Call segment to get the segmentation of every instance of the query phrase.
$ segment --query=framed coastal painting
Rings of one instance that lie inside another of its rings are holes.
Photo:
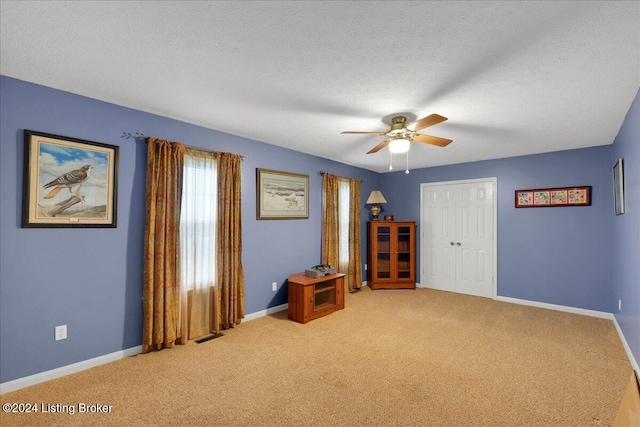
[[[616,163],[613,168],[614,201],[615,214],[618,215],[624,214],[625,210],[624,185],[624,180],[623,159],[618,159]]]
[[[261,220],[270,219],[309,219],[309,176],[301,174],[257,168],[257,183],[256,187],[257,199],[257,219]]]
[[[61,227],[65,228],[88,227],[117,227],[117,195],[118,157],[119,147],[105,144],[28,130],[24,130],[24,166],[22,228],[48,228]]]
[[[572,187],[554,188],[540,189],[518,190],[515,191],[515,208],[540,207],[586,206],[591,206],[591,186],[581,186],[579,187]]]

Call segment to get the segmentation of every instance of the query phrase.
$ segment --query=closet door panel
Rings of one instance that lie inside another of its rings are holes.
[[[436,289],[451,291],[455,291],[455,257],[456,253],[455,239],[456,235],[455,224],[455,189],[437,187],[423,195],[423,210],[426,214],[426,225],[425,236],[427,260],[424,276],[426,280],[425,286]]]
[[[493,216],[492,212],[493,202],[490,182],[464,185],[461,189],[457,205],[457,221],[459,232],[457,236],[456,246],[458,251],[456,258],[456,292],[488,297],[492,296],[492,277],[488,273],[492,271]]]

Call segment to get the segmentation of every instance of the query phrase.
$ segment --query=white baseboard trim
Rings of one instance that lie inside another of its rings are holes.
[[[0,394],[4,394],[13,391],[75,373],[101,365],[122,359],[131,356],[142,353],[142,345],[115,352],[76,363],[51,370],[25,377],[3,383],[0,384]]]
[[[276,306],[263,310],[249,314],[244,317],[243,321],[248,321],[252,320],[272,314],[278,312],[283,311],[288,309],[288,303]]]
[[[94,358],[69,365],[3,383],[0,384],[0,395],[61,377],[125,358],[142,353],[142,345],[138,346]],[[288,304],[276,306],[257,312],[245,316],[244,321],[249,321],[271,314],[288,309]]]
[[[613,323],[617,331],[632,367],[636,372],[640,373],[640,368],[632,353],[630,348],[620,327],[614,315],[613,318]]]
[[[615,316],[611,313],[598,311],[552,304],[506,297],[497,296],[494,300],[498,301],[511,303],[530,306],[571,313],[613,320]]]

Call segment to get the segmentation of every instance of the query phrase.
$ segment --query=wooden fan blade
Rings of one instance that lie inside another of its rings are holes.
[[[366,153],[369,154],[375,153],[377,152],[389,144],[392,140],[391,138],[382,142]]]
[[[437,114],[433,114],[428,116],[407,125],[407,129],[414,131],[417,131],[425,128],[442,122],[448,120],[447,118]]]
[[[343,134],[360,134],[379,135],[384,135],[387,133],[383,132],[377,132],[359,131],[344,131],[340,133]]]
[[[452,142],[452,140],[428,135],[417,134],[413,137],[413,141],[430,144],[442,147],[446,146]]]

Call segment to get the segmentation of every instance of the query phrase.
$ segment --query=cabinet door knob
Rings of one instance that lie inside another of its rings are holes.
[[[457,242],[456,244],[457,246],[461,246],[461,242]]]
[[[454,242],[450,242],[450,245],[453,246],[454,246]]]

